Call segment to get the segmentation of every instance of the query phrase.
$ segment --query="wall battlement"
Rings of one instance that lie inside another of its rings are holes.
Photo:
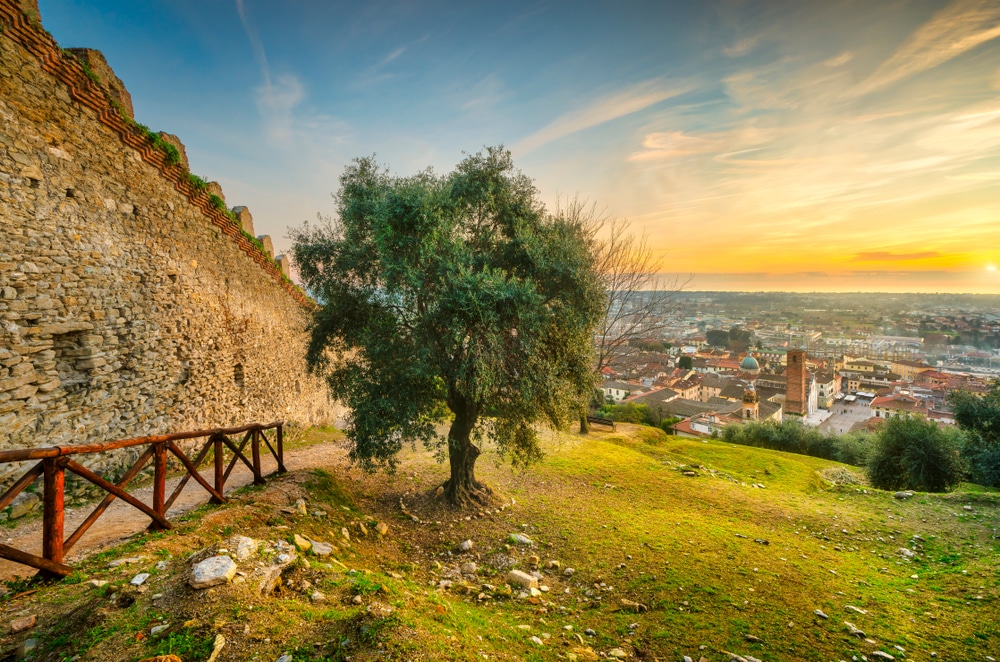
[[[224,199],[217,183],[211,181],[208,188],[199,188],[189,177],[186,156],[173,163],[167,154],[151,143],[148,136],[132,120],[131,97],[98,50],[81,48],[64,51],[30,14],[38,15],[35,0],[0,0],[0,22],[4,37],[16,42],[36,58],[43,69],[66,86],[72,99],[94,110],[99,120],[118,134],[124,144],[134,149],[148,163],[156,167],[165,178],[210,220],[219,227],[248,255],[273,277],[302,305],[312,308],[313,302],[288,279],[287,267],[279,264],[259,246],[252,233],[244,233],[238,222],[213,204],[212,194]],[[91,73],[102,81],[99,71],[105,73],[108,83],[93,81],[83,62],[97,66]],[[174,136],[159,134],[170,137],[165,141],[175,145],[181,142]],[[183,155],[183,144],[179,150]]]
[[[175,161],[121,110],[125,106],[90,78],[76,57],[66,53],[23,11],[30,0],[0,0],[0,351],[0,449],[71,444],[282,419],[303,424],[332,423],[339,411],[321,378],[309,373],[305,361],[313,303],[281,273],[285,264],[252,235],[252,217],[247,209],[220,209],[208,186],[198,186],[179,158]],[[96,458],[95,472],[111,471],[127,457]],[[18,468],[0,466],[0,481]]]

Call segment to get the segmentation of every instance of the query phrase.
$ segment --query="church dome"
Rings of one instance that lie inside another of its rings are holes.
[[[753,356],[748,354],[740,363],[740,369],[747,372],[759,371],[759,365],[757,361]]]

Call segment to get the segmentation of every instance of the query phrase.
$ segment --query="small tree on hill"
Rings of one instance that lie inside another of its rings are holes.
[[[462,160],[455,171],[442,177],[427,171],[411,177],[392,177],[371,159],[356,160],[341,176],[337,221],[322,227],[306,226],[294,233],[293,253],[305,285],[323,305],[316,316],[308,358],[312,367],[325,369],[331,390],[351,407],[350,458],[366,469],[393,468],[404,442],[420,440],[429,446],[446,446],[451,475],[444,485],[448,499],[456,505],[486,501],[489,490],[476,479],[474,468],[482,440],[489,438],[515,463],[526,463],[541,456],[535,426],[539,421],[561,427],[576,416],[594,386],[592,338],[604,300],[588,233],[580,224],[546,214],[531,180],[514,169],[509,152],[496,147]],[[454,417],[446,438],[437,437],[436,426],[450,410]]]
[[[596,206],[577,199],[557,211],[557,215],[585,228],[595,247],[595,270],[599,274],[605,294],[603,313],[597,329],[595,370],[599,373],[626,353],[629,348],[645,341],[654,340],[669,323],[668,315],[674,310],[678,295],[692,279],[666,278],[661,274],[663,263],[648,245],[647,236],[634,234],[628,219],[612,219],[597,210]],[[585,413],[580,416],[580,429],[584,434],[589,430]]]
[[[935,492],[949,491],[958,485],[963,476],[963,466],[959,454],[960,438],[957,430],[942,430],[933,421],[911,416],[893,416],[886,420],[877,433],[876,443],[868,464],[868,477],[874,486],[885,490],[908,489]]]
[[[981,395],[963,391],[952,392],[949,397],[954,411],[955,421],[967,434],[962,450],[962,454],[969,468],[972,480],[980,484],[993,487],[1000,487],[1000,380],[996,380],[986,394]]]

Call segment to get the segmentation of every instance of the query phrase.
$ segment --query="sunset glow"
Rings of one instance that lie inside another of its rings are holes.
[[[287,227],[332,211],[337,178],[350,158],[374,154],[398,173],[451,169],[466,151],[504,143],[550,203],[580,195],[647,233],[669,273],[695,274],[693,289],[999,292],[996,268],[1000,229],[1000,4],[992,0],[900,2],[526,3],[478,8],[462,3],[274,3],[252,0],[205,4],[189,0],[161,4],[41,0],[47,26],[62,43],[101,47],[135,98],[137,120],[183,137],[195,170],[221,182],[231,202],[252,207],[258,225],[285,248]]]

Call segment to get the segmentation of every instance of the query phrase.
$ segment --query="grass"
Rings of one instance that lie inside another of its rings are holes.
[[[427,452],[408,453],[395,476],[367,476],[339,465],[297,473],[241,492],[228,504],[194,510],[173,532],[144,535],[82,564],[79,575],[111,581],[101,594],[76,580],[58,583],[0,605],[11,614],[30,607],[40,613],[37,635],[53,655],[132,660],[169,651],[191,661],[205,659],[217,632],[229,641],[220,660],[271,659],[290,652],[296,660],[451,659],[552,660],[621,648],[636,658],[726,660],[728,651],[769,661],[849,659],[902,646],[908,659],[981,659],[994,652],[1000,632],[995,616],[1000,595],[997,492],[968,485],[948,495],[918,494],[907,502],[862,485],[838,486],[822,480],[819,472],[836,464],[815,458],[722,443],[669,437],[655,429],[620,424],[617,432],[554,436],[545,460],[524,474],[483,459],[478,473],[515,506],[487,514],[457,513],[444,508],[431,496],[444,471]],[[246,585],[217,588],[212,596],[186,588],[186,556],[240,533],[264,540],[290,540],[293,533],[341,544],[335,561],[304,554],[274,597],[259,597]],[[546,570],[543,581],[551,590],[536,599],[511,599],[485,585],[502,586],[508,563],[528,571],[531,553],[577,570],[571,578]],[[157,559],[170,559],[170,569],[152,576],[149,589],[126,606],[109,603],[110,594],[125,595],[132,575],[153,568]],[[100,622],[81,622],[81,638],[60,638],[63,613],[100,603]],[[358,523],[389,522],[389,537],[358,537]],[[479,564],[478,577],[468,582],[448,574],[471,557]],[[106,568],[110,556],[146,556],[148,561],[119,569]],[[530,549],[508,547],[506,537],[512,531],[524,532],[536,542]],[[336,435],[324,430],[305,430],[293,442],[307,445]],[[143,634],[160,619],[170,622],[169,635],[150,641]],[[308,498],[310,515],[289,514],[283,510],[300,495]],[[400,514],[400,498],[426,522],[418,525]],[[471,556],[456,554],[457,544],[468,537],[477,544]],[[845,620],[863,630],[876,644],[849,636]],[[168,596],[168,606],[151,605],[154,591]],[[328,599],[314,604],[308,596],[318,588]],[[352,531],[350,546],[339,539],[342,526]],[[898,552],[903,546],[917,553],[909,560]],[[445,577],[455,581],[449,590],[437,587]],[[7,635],[0,643],[10,648],[17,638]]]

